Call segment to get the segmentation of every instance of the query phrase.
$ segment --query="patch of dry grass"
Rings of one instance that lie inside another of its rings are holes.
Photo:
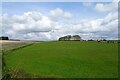
[[[24,46],[35,42],[31,41],[19,41],[7,40],[0,40],[0,46],[1,50],[6,51],[13,49],[18,48],[22,46]]]

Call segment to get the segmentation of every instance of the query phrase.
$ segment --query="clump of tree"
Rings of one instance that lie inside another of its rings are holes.
[[[4,36],[2,36],[1,35],[0,40],[9,40],[9,38]]]
[[[95,41],[91,39],[89,40],[87,41]]]
[[[72,35],[68,35],[66,36],[61,37],[60,36],[59,41],[80,41],[81,39],[82,38],[78,35],[76,35],[70,36]]]

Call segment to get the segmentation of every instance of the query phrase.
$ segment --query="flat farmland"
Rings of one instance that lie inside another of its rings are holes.
[[[43,78],[47,78],[51,77],[58,78],[117,78],[118,76],[118,44],[112,43],[106,43],[102,42],[100,43],[92,41],[61,41],[57,42],[57,41],[55,42],[50,42],[34,43],[34,44],[23,48],[17,49],[13,51],[7,52],[6,53],[4,56],[5,64],[6,64],[6,68],[10,70],[15,70],[19,69],[23,71],[22,73],[20,73],[17,75],[15,76],[20,77],[34,77],[33,75],[36,75]],[[24,76],[23,72],[30,74],[33,76],[27,75]]]

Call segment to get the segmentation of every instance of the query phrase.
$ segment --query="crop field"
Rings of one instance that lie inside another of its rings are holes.
[[[118,76],[118,47],[117,43],[100,43],[93,41],[61,41],[57,42],[47,42],[35,43],[29,46],[11,51],[7,52],[6,53],[3,57],[4,57],[5,63],[7,69],[13,71],[14,74],[18,69],[19,73],[15,74],[18,77],[29,77],[37,75],[37,77],[48,78],[50,77],[55,78],[117,78]]]

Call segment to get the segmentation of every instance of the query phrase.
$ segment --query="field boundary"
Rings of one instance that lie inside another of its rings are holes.
[[[2,76],[3,80],[4,80],[4,77],[9,77],[7,75],[9,74],[5,72],[9,72],[8,71],[6,67],[6,64],[4,59],[4,55],[8,55],[6,54],[9,53],[13,51],[21,49],[32,45],[36,43],[31,43],[29,44],[23,45],[13,49],[9,50],[6,51],[2,50],[2,65],[3,63],[2,68]]]
[[[9,52],[15,51],[16,50],[24,48],[28,46],[30,46],[36,43],[31,43],[29,44],[23,45],[16,48],[11,49],[6,51],[2,50],[2,54],[7,54]]]

